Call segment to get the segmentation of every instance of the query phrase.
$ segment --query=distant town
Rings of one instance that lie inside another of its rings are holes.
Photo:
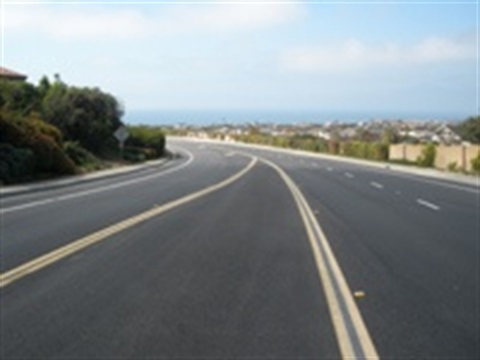
[[[202,125],[188,125],[184,124],[168,126],[168,130],[190,136],[201,138],[215,138],[227,141],[233,141],[239,137],[248,135],[253,131],[264,135],[289,137],[296,136],[309,136],[326,140],[336,139],[342,141],[360,140],[373,142],[380,141],[387,135],[391,136],[395,140],[413,144],[422,143],[434,143],[444,145],[458,145],[469,141],[460,136],[455,129],[456,124],[451,122],[436,120],[385,120],[366,121],[342,123],[341,121],[328,122],[321,124],[314,123],[294,124],[259,123]]]

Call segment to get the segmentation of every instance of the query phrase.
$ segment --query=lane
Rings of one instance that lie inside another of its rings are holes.
[[[249,159],[242,156],[237,156],[225,158],[223,153],[210,149],[206,149],[199,151],[192,147],[191,151],[196,150],[195,159],[190,165],[177,172],[160,177],[155,177],[146,181],[83,196],[70,198],[63,201],[46,203],[39,206],[2,214],[2,272],[12,268],[70,242],[137,214],[203,188],[227,178],[247,165]],[[72,193],[77,193],[78,189],[74,188]],[[61,189],[62,194],[69,190]],[[50,192],[43,196],[50,197]]]
[[[339,358],[339,352],[315,264],[302,222],[293,200],[279,176],[265,165],[258,165],[252,171],[231,186],[116,235],[112,238],[12,285],[2,291],[3,356],[8,357],[111,357],[134,358],[146,357],[239,358]]]
[[[302,188],[313,207],[318,209],[318,219],[328,236],[352,287],[366,292],[367,297],[359,303],[369,328],[382,356],[410,356],[433,357],[445,356],[449,358],[474,357],[477,351],[478,277],[478,209],[472,204],[461,209],[454,208],[432,211],[413,202],[364,186],[364,191],[359,191],[355,186],[322,178],[317,174],[307,171],[294,173],[293,177]]]
[[[358,302],[381,357],[462,358],[476,358],[478,354],[478,265],[479,261],[478,194],[474,188],[426,181],[356,165],[317,160],[318,167],[307,166],[293,157],[281,159],[273,152],[250,150],[246,152],[262,155],[275,161],[285,169],[299,186],[314,209],[353,290],[366,295]],[[345,177],[346,172],[352,174],[354,178]]]

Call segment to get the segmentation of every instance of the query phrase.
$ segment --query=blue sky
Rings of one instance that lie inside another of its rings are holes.
[[[360,2],[297,3],[277,4],[273,2],[251,3],[230,1],[203,3],[123,4],[91,3],[87,5],[32,1],[27,4],[17,1],[3,1],[3,42],[2,65],[26,73],[31,81],[36,82],[43,75],[58,73],[67,83],[85,86],[97,86],[115,95],[124,103],[126,110],[151,109],[237,109],[374,111],[420,113],[477,114],[477,16],[478,6],[475,1],[457,2],[418,2],[394,0],[374,3]]]

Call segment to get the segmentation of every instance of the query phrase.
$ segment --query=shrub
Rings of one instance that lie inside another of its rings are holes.
[[[342,143],[342,154],[346,156],[373,160],[384,161],[388,160],[388,156],[389,148],[387,144],[381,143],[372,143],[356,141],[348,142]]]
[[[22,148],[17,148],[9,144],[4,143],[0,143],[0,183],[10,183],[19,180],[25,180],[33,176],[35,167],[35,157],[33,153],[30,149]]]
[[[476,157],[471,160],[471,163],[473,172],[478,173],[480,173],[480,155],[479,153]]]
[[[66,154],[76,165],[81,166],[87,166],[92,164],[96,164],[98,161],[96,157],[92,153],[85,149],[77,142],[68,141],[64,143],[63,148]]]
[[[436,150],[435,145],[433,144],[429,144],[424,147],[422,151],[422,155],[417,159],[417,164],[423,167],[433,167],[435,162]]]
[[[145,159],[153,159],[164,155],[165,147],[165,136],[163,130],[159,128],[150,126],[129,126],[128,129],[130,135],[126,142],[127,147],[124,155],[138,157],[141,148],[149,150],[141,152]],[[131,154],[127,154],[127,148],[130,149]]]
[[[458,170],[458,163],[455,161],[448,163],[447,167],[448,171],[455,172]]]
[[[128,161],[134,162],[138,162],[145,161],[147,158],[143,150],[143,148],[131,147],[126,147],[124,150],[123,154],[123,158]]]
[[[37,160],[36,165],[37,170],[42,173],[51,173],[65,175],[70,174],[74,174],[76,171],[75,165],[72,160],[69,159],[57,143],[51,138],[43,134],[37,134],[30,140],[30,148],[34,153]]]
[[[32,175],[40,173],[53,174],[72,174],[76,172],[75,165],[64,152],[61,146],[61,138],[60,134],[56,128],[44,122],[38,118],[30,116],[24,117],[7,112],[0,112],[0,143],[11,146],[11,148],[4,147],[4,152],[8,152],[10,159],[15,159],[21,164],[25,164],[20,166],[28,166],[29,172],[11,169],[17,169],[16,165],[9,164],[14,160],[5,161],[8,165],[8,170],[6,165],[3,165],[3,171],[8,171],[9,181],[22,180],[28,175]],[[26,160],[31,156],[21,152],[29,149],[29,154],[32,154],[34,161]],[[33,166],[34,171],[30,171]]]

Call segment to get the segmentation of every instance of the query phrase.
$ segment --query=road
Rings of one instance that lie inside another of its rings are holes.
[[[201,142],[169,140],[179,157],[161,166],[91,182],[2,198],[2,227],[1,346],[3,358],[239,358],[339,359],[344,358],[412,358],[477,359],[478,355],[479,193],[475,186],[419,177],[367,166],[267,150]]]

